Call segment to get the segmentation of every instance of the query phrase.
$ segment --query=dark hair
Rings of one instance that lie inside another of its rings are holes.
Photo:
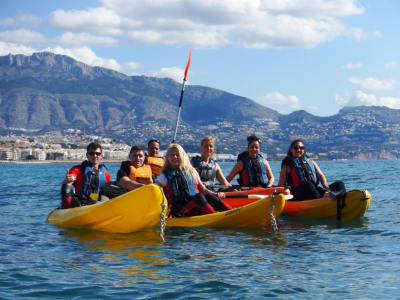
[[[99,143],[95,142],[91,142],[87,147],[87,153],[91,152],[89,151],[91,150],[95,150],[99,148],[100,148],[102,152],[102,147]]]
[[[289,147],[287,155],[290,156],[292,156],[292,154],[290,150],[294,145],[298,143],[302,143],[304,146],[304,156],[306,153],[305,144],[303,140],[301,139],[296,139],[292,141]]]
[[[247,137],[248,146],[255,141],[259,142],[260,144],[261,142],[261,140],[255,135],[251,135]]]
[[[130,150],[129,154],[133,153],[135,151],[142,151],[144,152],[143,146],[142,148],[140,145],[133,145]]]
[[[161,144],[159,140],[157,139],[151,139],[148,143],[148,147],[150,147],[150,144],[154,142],[158,143],[161,148]]]

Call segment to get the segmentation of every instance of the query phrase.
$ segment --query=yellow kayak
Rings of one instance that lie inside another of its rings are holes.
[[[184,217],[166,218],[166,226],[173,227],[265,227],[271,223],[271,217],[270,213],[271,209],[271,197],[273,200],[273,215],[276,219],[281,213],[285,204],[285,196],[282,194],[271,196],[267,196],[250,204],[227,211],[219,212],[211,214],[189,217]]]
[[[97,230],[108,232],[114,232],[125,233],[137,231],[141,229],[150,227],[160,224],[160,214],[167,209],[167,202],[160,187],[153,184],[149,184],[107,201],[100,201],[92,205],[78,207],[66,209],[55,209],[48,215],[47,220],[50,223],[57,226],[67,228],[81,228]]]
[[[317,199],[301,201],[287,201],[282,214],[283,215],[306,218],[319,219],[339,219],[346,221],[356,219],[363,217],[369,206],[371,198],[370,193],[366,190],[353,190],[346,193],[342,201],[340,197],[332,199],[332,200],[328,197]],[[339,208],[338,205],[338,200],[339,202]]]

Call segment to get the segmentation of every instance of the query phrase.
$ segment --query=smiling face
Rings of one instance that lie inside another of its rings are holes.
[[[139,167],[143,166],[145,158],[144,151],[142,150],[135,150],[129,155],[132,165],[135,167]]]
[[[102,158],[102,152],[101,148],[96,148],[94,149],[90,149],[90,150],[86,155],[88,160],[91,164],[95,166],[99,164]]]
[[[159,155],[160,151],[160,144],[158,142],[154,141],[150,143],[148,147],[148,152],[149,156],[156,157]]]
[[[181,162],[181,158],[178,149],[174,148],[171,148],[167,156],[167,158],[168,162],[171,167],[171,168],[175,169],[179,169],[180,166],[182,161]]]
[[[201,145],[201,147],[202,157],[206,157],[206,158],[210,157],[214,154],[215,150],[215,148],[214,143],[210,140],[205,140]]]
[[[290,149],[291,154],[293,157],[297,157],[297,158],[302,156],[305,152],[305,147],[303,143],[299,141],[299,142],[294,143]]]
[[[257,141],[253,141],[253,142],[249,144],[248,149],[248,153],[249,157],[254,158],[256,158],[258,153],[260,152],[260,143]]]

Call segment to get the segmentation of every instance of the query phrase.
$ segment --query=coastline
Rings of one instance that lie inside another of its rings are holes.
[[[69,164],[69,163],[74,164],[80,163],[84,160],[17,160],[13,161],[9,160],[0,160],[0,165],[3,164],[50,164],[52,163]],[[107,163],[119,163],[123,160],[102,160],[102,162]]]

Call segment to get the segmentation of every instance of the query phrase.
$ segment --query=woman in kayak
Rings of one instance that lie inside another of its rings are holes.
[[[260,153],[260,145],[261,141],[257,136],[252,135],[247,138],[248,144],[248,150],[238,155],[237,162],[230,173],[227,177],[227,180],[230,182],[238,173],[239,177],[238,181],[241,186],[260,187],[271,187],[274,182],[274,177],[268,162]],[[267,182],[264,180],[267,179]]]
[[[308,158],[304,142],[300,139],[295,139],[290,146],[286,158],[282,161],[279,181],[278,186],[289,187],[294,197],[294,200],[300,201],[321,198],[329,189],[326,178],[320,169],[317,163]],[[321,183],[325,190],[318,185]]]
[[[209,189],[213,189],[215,184],[215,179],[217,179],[221,185],[225,188],[231,187],[231,185],[226,179],[218,163],[214,160],[215,148],[215,142],[214,138],[210,136],[207,136],[202,139],[200,146],[201,152],[201,156],[196,156],[192,158],[191,162],[194,167],[198,173],[203,183]]]
[[[156,180],[159,185],[163,186],[169,203],[172,204],[171,213],[173,217],[182,216],[189,216],[207,214],[231,209],[232,208],[219,198],[225,198],[225,193],[216,193],[207,189],[205,185],[201,182],[200,178],[197,172],[190,163],[189,158],[181,146],[177,144],[171,144],[167,150],[166,154],[166,158],[162,173]]]

